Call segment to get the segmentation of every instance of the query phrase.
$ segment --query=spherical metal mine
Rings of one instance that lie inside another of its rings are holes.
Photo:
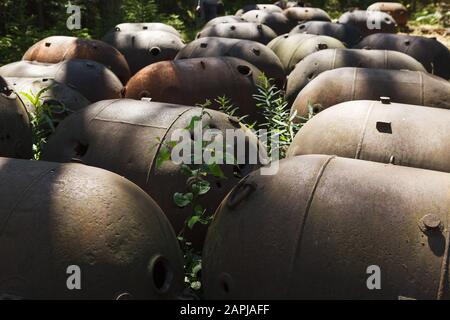
[[[263,175],[258,171],[252,173],[230,192],[221,205],[209,230],[203,254],[202,275],[206,299],[246,300],[285,299],[389,299],[396,300],[403,296],[412,299],[434,299],[448,296],[449,290],[444,286],[441,294],[439,287],[445,279],[442,269],[446,259],[446,232],[437,229],[432,232],[424,232],[418,223],[425,214],[434,214],[448,229],[447,218],[450,207],[450,174],[441,172],[324,155],[308,155],[281,160],[278,173],[274,175]],[[382,290],[370,290],[374,285],[372,266],[379,266]],[[431,226],[436,225],[437,219],[432,219]]]
[[[172,139],[172,135],[189,126],[193,118],[201,115],[201,108],[165,104],[152,102],[122,99],[103,101],[92,105],[66,118],[58,127],[54,135],[49,139],[42,156],[46,161],[67,162],[76,162],[109,170],[127,178],[145,190],[161,207],[170,221],[177,234],[184,228],[186,219],[192,214],[192,207],[179,208],[174,202],[174,193],[188,193],[187,181],[188,177],[183,172],[180,165],[170,160],[159,166],[157,165],[160,149],[168,145]],[[207,178],[211,184],[211,190],[199,199],[199,203],[206,209],[208,214],[213,214],[223,198],[240,178],[258,167],[249,161],[239,165],[228,164],[220,165],[227,179],[216,178],[211,175]],[[207,110],[207,114],[203,116],[202,125],[220,131],[225,138],[227,129],[234,131],[238,129],[247,134],[247,150],[255,150],[258,146],[257,138],[234,118],[213,110]],[[198,248],[202,247],[206,230],[206,226],[198,225],[191,231],[186,227],[186,237]],[[188,142],[197,139],[193,134]]]
[[[269,27],[265,25],[256,23],[248,22],[244,22],[240,23],[223,23],[208,27],[205,28],[197,34],[197,38],[212,37],[216,37],[229,38],[249,40],[259,42],[263,44],[267,44],[272,40],[277,37],[277,34]]]
[[[107,99],[120,98],[123,88],[122,84],[115,74],[103,65],[91,60],[68,60],[55,64],[40,63],[27,61],[21,61],[8,64],[0,67],[0,76],[15,78],[25,78],[52,79],[69,87],[79,92],[91,102],[95,102]]]
[[[0,158],[0,180],[10,182],[0,186],[0,218],[2,222],[2,235],[0,239],[0,252],[5,258],[0,265],[0,292],[5,295],[28,299],[93,299],[112,300],[126,295],[135,299],[175,299],[183,289],[183,261],[175,235],[162,211],[146,193],[129,181],[108,171],[78,164],[59,164],[40,161],[29,161]],[[79,283],[81,290],[70,290],[78,287]]]
[[[51,36],[38,42],[28,49],[24,55],[23,60],[33,61],[45,63],[57,63],[68,60],[79,59],[92,60],[104,65],[114,73],[121,81],[124,85],[128,81],[131,75],[129,67],[125,58],[117,49],[102,41],[63,36]]]
[[[339,18],[338,23],[346,25],[351,25],[359,29],[362,35],[365,36],[372,34],[379,33],[396,33],[396,23],[392,16],[386,13],[374,11],[354,10],[355,11],[346,12]]]

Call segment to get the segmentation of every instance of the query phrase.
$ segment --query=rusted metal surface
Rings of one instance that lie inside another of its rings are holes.
[[[102,41],[63,36],[51,36],[38,42],[28,49],[24,55],[23,60],[35,61],[45,63],[58,63],[66,60],[83,59],[95,61],[105,66],[117,75],[124,85],[130,79],[130,70],[125,58],[117,49]]]
[[[207,37],[195,40],[186,45],[178,54],[176,59],[188,59],[206,57],[216,57],[225,56],[238,58],[247,61],[266,74],[266,76],[275,80],[280,89],[285,86],[286,78],[284,69],[279,59],[274,52],[262,44],[254,41],[235,39],[212,37]]]
[[[204,28],[202,31],[197,34],[197,38],[210,37],[218,37],[240,39],[255,41],[265,44],[269,43],[272,40],[277,37],[277,34],[269,27],[265,25],[256,23],[248,22],[242,23],[224,23],[218,24],[214,26]]]
[[[107,171],[77,164],[59,164],[40,161],[29,161],[0,158],[0,180],[7,182],[0,185],[0,218],[1,225],[0,253],[6,257],[0,265],[0,294],[8,294],[27,299],[104,299],[111,300],[125,294],[135,299],[174,299],[183,289],[183,262],[175,235],[162,211],[148,195],[135,185],[122,177]],[[68,290],[68,279],[74,272],[67,273],[68,266],[79,266],[81,274],[81,290]]]
[[[285,10],[284,13],[289,20],[296,23],[304,22],[309,21],[326,21],[331,22],[330,16],[323,10],[319,8],[307,7],[290,7]]]
[[[218,109],[220,105],[215,101],[218,97],[227,96],[239,110],[239,115],[249,115],[249,120],[262,120],[261,116],[256,107],[256,103],[253,98],[261,73],[258,69],[251,64],[243,60],[229,57],[210,57],[160,62],[149,66],[143,69],[131,78],[125,89],[125,97],[132,99],[150,98],[154,101],[188,105],[195,105],[203,103],[208,99],[213,103],[209,108]]]
[[[28,159],[32,158],[32,133],[28,115],[23,103],[13,89],[5,79],[0,76],[0,157],[4,157]]]
[[[298,1],[278,1],[274,3],[276,5],[283,9],[285,9],[298,6]]]
[[[450,112],[443,109],[385,102],[363,100],[342,103],[328,108],[311,119],[300,129],[288,151],[288,156],[293,156],[311,154],[321,154],[336,155],[342,157],[427,169],[450,173],[450,125]]]
[[[359,29],[362,35],[365,36],[376,33],[396,33],[396,23],[393,17],[388,14],[383,12],[379,12],[359,10],[355,10],[347,12],[340,16],[338,22],[342,24],[348,24],[353,26]]]
[[[114,31],[132,32],[143,31],[163,31],[171,33],[181,38],[181,34],[173,27],[169,25],[162,23],[154,22],[150,22],[152,23],[122,23],[115,26]]]
[[[228,15],[226,16],[221,16],[213,19],[209,21],[205,24],[204,28],[211,27],[219,24],[226,23],[235,23],[248,22],[240,16]]]
[[[283,13],[279,12],[270,13],[262,10],[251,10],[242,15],[242,17],[249,22],[260,23],[269,26],[273,30],[279,35],[287,33],[296,25],[291,22]]]
[[[450,77],[450,50],[443,44],[438,41],[434,38],[428,38],[419,36],[384,34],[374,34],[364,38],[355,48],[380,49],[389,50],[393,50],[405,53],[411,56],[423,64],[427,71],[448,80]]]
[[[67,115],[71,112],[73,112],[88,106],[90,103],[82,94],[62,83],[58,82],[53,79],[39,78],[6,78],[6,79],[14,89],[15,92],[19,93],[24,92],[30,94],[35,95],[42,90],[47,89],[41,96],[41,103],[44,104],[55,106],[54,111],[58,111],[59,109],[58,117],[63,117]],[[22,97],[22,100],[27,108],[28,112],[35,112],[35,106],[26,98]]]
[[[345,48],[344,44],[338,40],[327,36],[319,36],[307,34],[294,34],[290,35],[286,34],[276,38],[268,44],[269,48],[274,51],[282,63],[286,73],[289,74],[302,59],[315,52],[322,50],[334,48]]]
[[[237,11],[235,15],[237,16],[241,16],[250,11],[255,10],[259,10],[264,11],[270,13],[282,13],[283,11],[280,7],[274,4],[251,4],[245,6],[241,9]]]
[[[177,192],[186,192],[186,175],[182,173],[180,166],[171,161],[167,161],[160,167],[155,166],[159,149],[170,141],[173,131],[189,127],[192,117],[201,115],[201,108],[150,102],[122,99],[99,102],[65,119],[49,141],[43,153],[43,158],[50,161],[65,162],[76,161],[87,165],[104,168],[119,174],[134,182],[149,194],[160,205],[177,233],[182,230],[185,219],[192,214],[192,208],[179,208],[174,204],[173,195]],[[213,213],[223,198],[240,179],[234,175],[244,176],[257,167],[249,164],[238,167],[231,165],[221,165],[222,169],[227,179],[223,180],[209,177],[212,189],[208,194],[202,197],[201,203],[209,214]],[[207,110],[210,116],[204,116],[202,124],[220,130],[225,137],[225,129],[234,129],[242,127],[235,119],[217,111]],[[201,249],[206,231],[206,227],[196,226],[187,236],[197,247]],[[257,141],[255,136],[249,132],[248,148],[256,148]]]
[[[279,174],[267,176],[256,171],[243,180],[223,201],[209,230],[203,254],[202,273],[206,299],[396,299],[403,297],[419,299],[437,299],[439,284],[447,279],[441,268],[446,257],[448,218],[450,210],[450,174],[440,172],[323,155],[310,155],[281,160]],[[373,284],[368,266],[379,266],[381,273],[381,290],[369,290],[367,283]],[[442,227],[433,228],[436,218],[428,219],[433,230],[423,232],[418,222],[429,214],[435,215],[441,222]],[[448,296],[448,287],[444,288],[444,296]]]
[[[382,69],[421,71],[426,72],[425,68],[415,59],[407,55],[397,51],[379,50],[340,49],[327,49],[312,54],[308,56],[299,63],[291,73],[288,78],[286,93],[287,100],[292,103],[303,88],[320,74],[329,70],[345,67],[353,67]]]
[[[290,34],[298,34],[296,33],[319,35],[329,36],[335,38],[339,40],[347,46],[352,46],[358,43],[362,38],[360,31],[356,28],[350,25],[346,25],[335,23],[323,21],[308,21],[297,26],[290,31]]]
[[[58,82],[62,83],[79,92],[91,102],[95,102],[107,99],[120,98],[123,87],[120,81],[114,73],[103,65],[94,61],[86,60],[69,60],[54,64],[50,64],[25,61],[16,62],[0,67],[0,76],[7,77],[18,78],[22,77],[26,78],[53,79]]]
[[[308,116],[309,112],[308,105],[311,104],[315,114],[329,107],[343,102],[355,100],[378,100],[382,97],[389,97],[392,102],[425,106],[437,108],[450,109],[450,83],[438,77],[419,71],[393,70],[358,68],[341,68],[323,72],[300,91],[291,109],[292,112],[297,111],[299,116]]]
[[[125,57],[129,65],[132,76],[141,69],[153,63],[161,61],[173,60],[177,54],[184,46],[183,40],[174,34],[163,31],[143,31],[133,32],[115,31],[107,34],[102,40],[118,49]]]
[[[409,13],[407,9],[403,4],[396,2],[376,2],[368,7],[366,11],[381,11],[391,15],[399,26],[406,26],[407,23],[409,18]]]

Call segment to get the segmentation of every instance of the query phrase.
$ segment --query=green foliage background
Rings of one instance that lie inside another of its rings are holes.
[[[200,27],[200,23],[196,17],[194,9],[198,0],[74,0],[70,2],[82,7],[82,30],[71,31],[66,28],[66,21],[69,16],[66,12],[67,1],[29,0],[0,0],[0,65],[19,60],[26,49],[38,40],[50,35],[69,35],[99,39],[115,25],[121,22],[146,22],[157,21],[171,24],[182,32],[187,40],[191,40]],[[310,0],[306,2],[314,6],[325,8],[333,16],[351,7],[367,8],[375,0]],[[254,3],[271,2],[270,0],[264,1],[224,0],[226,13],[231,14],[244,5]],[[413,10],[418,10],[434,1],[428,0],[401,1]]]

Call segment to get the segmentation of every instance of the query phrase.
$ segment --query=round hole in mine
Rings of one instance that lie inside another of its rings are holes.
[[[247,76],[251,75],[252,71],[251,68],[245,65],[239,65],[237,68],[238,72],[243,75],[246,76]]]
[[[155,56],[159,55],[161,53],[161,49],[158,47],[153,47],[150,49],[150,53],[154,56]]]
[[[161,256],[157,256],[151,263],[151,273],[152,283],[155,289],[160,293],[164,293],[168,292],[171,287],[173,278],[174,276],[168,260]]]

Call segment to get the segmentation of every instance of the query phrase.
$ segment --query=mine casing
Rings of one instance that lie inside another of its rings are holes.
[[[258,10],[263,11],[269,13],[282,13],[283,11],[280,7],[275,4],[251,4],[245,6],[241,9],[236,12],[235,15],[237,16],[241,16],[250,11],[254,10]]]
[[[172,135],[188,130],[190,138],[187,143],[200,139],[192,128],[188,129],[193,117],[201,116],[202,108],[124,99],[98,102],[66,118],[59,126],[46,145],[42,156],[44,160],[59,162],[75,162],[112,171],[134,182],[149,194],[159,205],[167,216],[177,234],[185,227],[187,240],[192,241],[196,248],[202,247],[207,227],[199,224],[191,231],[185,225],[185,220],[192,215],[192,207],[179,208],[174,202],[174,194],[192,192],[187,182],[189,177],[181,170],[181,164],[172,158],[158,166],[160,151],[173,141],[179,142],[178,138]],[[211,191],[198,199],[198,204],[202,205],[208,215],[212,215],[225,195],[239,182],[240,178],[259,167],[246,158],[239,164],[219,164],[227,179],[222,179],[209,175],[206,179],[211,183]],[[234,118],[217,111],[206,109],[207,114],[203,115],[201,125],[217,130],[226,138],[227,131],[247,134],[241,137],[246,140],[246,152],[252,152],[259,147],[256,136]],[[231,140],[227,138],[226,143],[233,144]],[[237,154],[236,159],[242,157]]]
[[[2,259],[0,266],[0,295],[13,296],[24,299],[100,299],[104,300],[121,299],[175,299],[183,289],[183,260],[174,232],[160,208],[143,190],[124,178],[104,170],[78,164],[63,164],[35,161],[0,158],[0,181],[5,182],[0,185],[0,220],[2,224],[2,234],[0,238],[0,253],[9,259]]]
[[[406,70],[427,72],[422,64],[410,56],[401,52],[384,50],[336,49],[329,49],[316,52],[308,56],[299,63],[289,75],[287,83],[286,96],[288,102],[293,103],[298,94],[305,86],[322,73],[329,70],[345,67],[353,67],[377,69]]]
[[[308,21],[324,21],[331,22],[331,19],[327,12],[319,8],[307,7],[291,7],[284,10],[284,13],[289,20],[295,23],[302,23]]]
[[[219,24],[226,23],[237,23],[248,22],[240,16],[230,15],[226,15],[228,16],[220,16],[213,19],[207,22],[203,28],[211,27]]]
[[[20,94],[23,93],[34,95],[38,94],[41,90],[45,90],[41,96],[41,103],[51,106],[52,115],[60,119],[71,113],[83,108],[91,104],[82,94],[68,86],[53,79],[43,78],[6,78],[16,93]],[[32,102],[25,97],[21,97],[28,112],[32,113],[36,111],[35,107]]]
[[[382,12],[374,11],[354,10],[352,11],[346,12],[339,17],[338,23],[347,25],[348,24],[353,26],[359,29],[362,35],[365,36],[376,33],[395,33],[397,30],[396,22],[389,14]]]
[[[102,40],[119,50],[125,57],[129,65],[132,76],[133,75],[143,68],[153,63],[161,61],[173,60],[177,54],[184,46],[184,41],[180,38],[172,33],[164,31],[114,31],[107,34]]]
[[[346,102],[330,107],[312,118],[299,130],[288,150],[288,156],[295,156],[311,154],[324,154],[370,161],[393,164],[446,172],[450,173],[450,126],[450,110],[403,104],[391,103],[388,98],[384,97],[381,102],[367,100]]]
[[[307,155],[280,160],[278,173],[274,175],[262,175],[260,170],[253,172],[229,193],[220,206],[209,229],[203,252],[202,277],[206,299],[246,300],[297,299],[432,299],[448,297],[447,276],[447,260],[450,201],[450,174],[441,172],[324,155]]]
[[[0,77],[0,157],[4,157],[26,159],[32,158],[32,132],[29,117],[24,104],[18,95],[4,78]]]
[[[69,87],[81,93],[87,99],[92,102],[108,99],[120,98],[123,87],[122,83],[114,73],[103,65],[91,60],[67,60],[56,64],[41,63],[28,61],[21,61],[8,64],[0,67],[0,76],[12,78],[25,78],[52,79]]]
[[[277,37],[277,34],[269,27],[265,25],[251,22],[245,22],[241,23],[223,23],[215,25],[210,27],[206,27],[197,34],[197,38],[212,37],[216,37],[229,38],[249,40],[259,42],[265,45]]]
[[[279,58],[282,63],[286,73],[288,75],[302,59],[315,52],[322,50],[336,48],[345,48],[345,44],[334,38],[326,36],[320,36],[308,34],[286,34],[276,38],[269,43],[268,46]]]
[[[396,2],[378,2],[371,5],[367,8],[367,11],[381,11],[386,13],[393,17],[397,24],[398,25],[402,27],[406,26],[407,23],[409,18],[409,13],[407,9],[403,4]]]
[[[162,23],[154,22],[150,22],[152,23],[122,23],[115,26],[113,30],[116,31],[130,32],[145,31],[163,31],[171,33],[181,38],[182,37],[180,33],[173,27],[169,25]]]
[[[448,80],[450,79],[450,51],[445,45],[433,38],[417,36],[394,34],[374,34],[364,38],[355,48],[392,50],[402,52],[411,56],[421,63],[427,70],[429,72]]]
[[[21,60],[34,61],[44,63],[57,63],[68,60],[91,60],[102,64],[112,71],[121,81],[125,85],[131,76],[128,64],[124,56],[116,49],[103,41],[64,36],[51,36],[38,42],[28,49]]]
[[[236,39],[212,37],[207,37],[195,40],[187,44],[178,54],[175,59],[187,59],[209,57],[218,57],[222,56],[238,58],[247,61],[256,67],[261,71],[269,78],[274,79],[276,84],[280,89],[285,86],[286,78],[283,66],[277,55],[271,50],[264,45],[255,41]]]
[[[211,57],[207,58],[196,58],[183,60],[165,61],[153,64],[143,69],[131,78],[125,89],[125,97],[138,100],[149,98],[153,101],[189,105],[204,104],[208,99],[212,103],[208,108],[219,109],[220,104],[216,101],[218,97],[226,96],[238,110],[239,116],[249,115],[249,123],[256,121],[263,121],[260,110],[256,108],[256,102],[253,96],[257,91],[257,86],[261,81],[261,71],[246,61],[230,57]]]
[[[278,35],[284,34],[289,32],[293,28],[295,24],[286,17],[283,13],[279,12],[274,13],[270,13],[260,10],[251,10],[242,15],[242,18],[249,22],[252,22],[267,25]]]
[[[416,105],[420,105],[437,108],[450,109],[450,83],[438,77],[419,71],[394,70],[359,68],[339,68],[323,72],[301,90],[294,102],[291,109],[292,113],[296,112],[299,117],[308,117],[311,111],[315,114],[329,107],[343,102],[355,100],[378,100],[382,97],[389,97],[392,102]]]
[[[309,22],[302,23],[291,30],[289,34],[297,34],[297,33],[318,35],[329,36],[337,39],[347,46],[350,47],[357,44],[362,38],[360,31],[355,27],[351,25],[347,25],[336,23],[329,22],[325,21],[307,21]]]

